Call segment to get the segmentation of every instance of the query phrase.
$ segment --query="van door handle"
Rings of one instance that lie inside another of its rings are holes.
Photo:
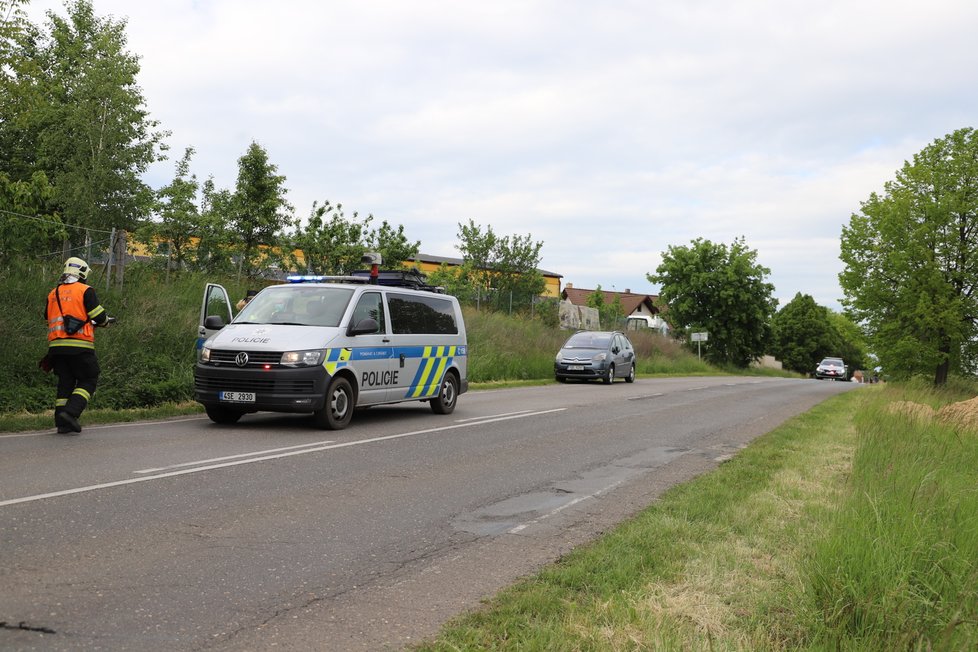
[[[399,364],[400,368],[404,368],[405,364],[405,354],[401,353],[399,357]]]

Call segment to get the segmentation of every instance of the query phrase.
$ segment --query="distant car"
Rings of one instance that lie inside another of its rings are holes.
[[[579,331],[571,336],[556,355],[554,369],[556,381],[565,382],[570,379],[577,380],[585,380],[600,379],[608,385],[618,378],[622,378],[629,383],[634,382],[636,373],[636,356],[631,341],[620,331]]]
[[[848,369],[842,358],[824,358],[817,366],[814,374],[816,379],[821,379],[848,380]]]

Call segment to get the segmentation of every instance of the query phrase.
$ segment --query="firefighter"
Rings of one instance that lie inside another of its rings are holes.
[[[112,320],[100,304],[94,289],[85,283],[90,270],[86,262],[76,257],[70,257],[65,263],[58,285],[49,293],[45,313],[48,324],[48,340],[47,367],[53,369],[58,379],[54,418],[58,433],[71,434],[81,433],[80,417],[95,391],[100,370],[95,351],[94,326],[107,326]]]

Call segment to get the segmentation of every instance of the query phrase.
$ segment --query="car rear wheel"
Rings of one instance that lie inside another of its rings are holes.
[[[345,428],[351,421],[353,415],[355,404],[352,387],[347,379],[337,376],[332,379],[328,386],[326,394],[326,401],[323,408],[313,413],[314,421],[318,427],[331,430],[340,430]]]
[[[454,373],[446,373],[437,396],[430,401],[430,405],[433,412],[437,414],[449,414],[453,412],[457,403],[458,391],[458,381]]]
[[[625,379],[627,383],[632,383],[635,381],[636,373],[635,369],[635,365],[633,362],[630,369],[628,374]]]

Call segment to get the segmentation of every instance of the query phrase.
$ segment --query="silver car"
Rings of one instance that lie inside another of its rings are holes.
[[[554,369],[556,381],[565,382],[569,379],[583,380],[600,379],[608,385],[618,378],[622,378],[629,383],[634,382],[636,373],[636,356],[632,344],[624,334],[618,331],[579,331],[570,337],[556,355]]]

